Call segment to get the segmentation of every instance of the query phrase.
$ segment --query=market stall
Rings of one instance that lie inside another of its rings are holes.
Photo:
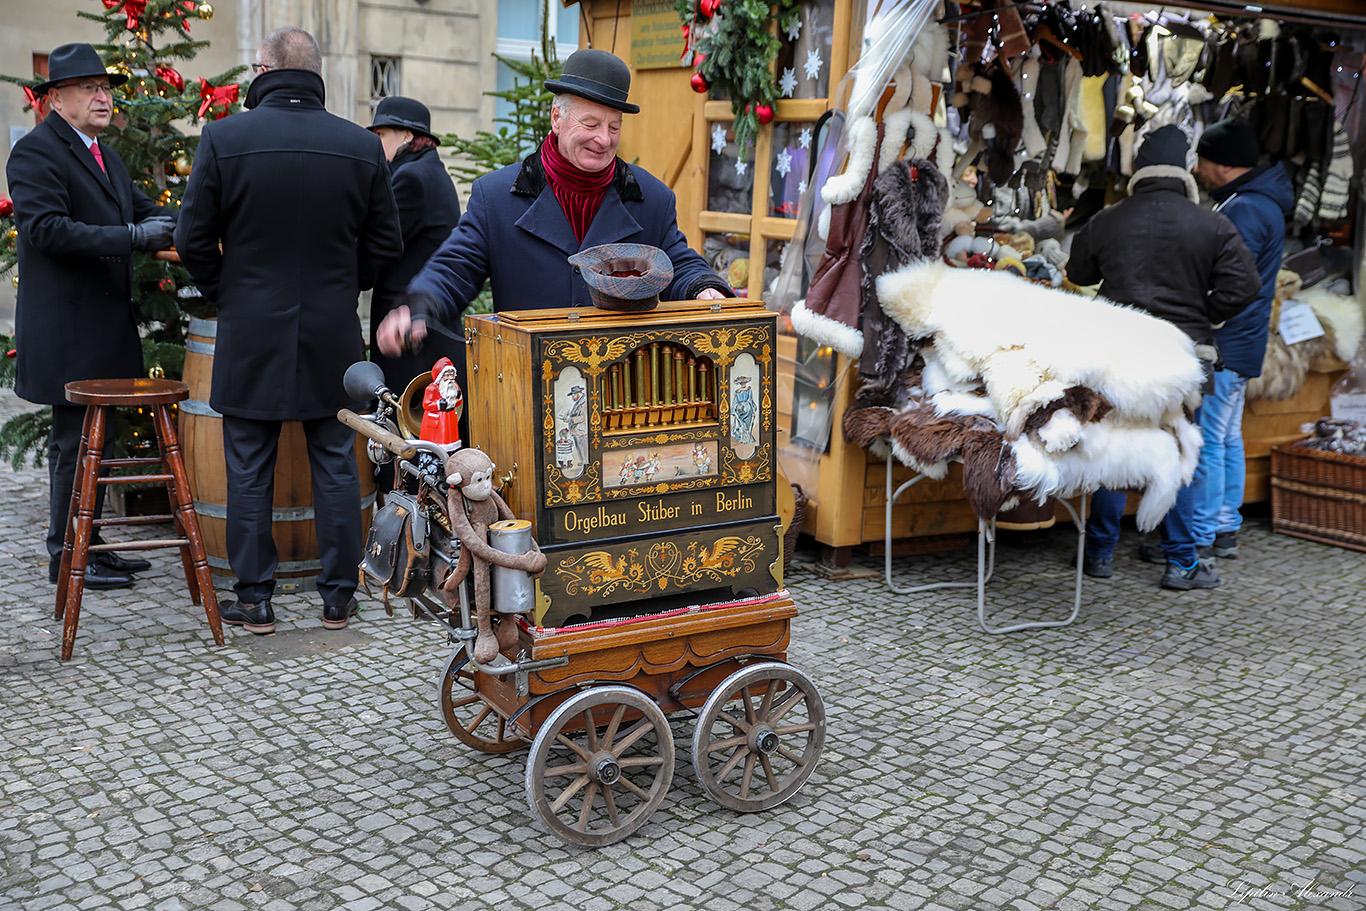
[[[803,305],[849,224],[830,225],[830,211],[865,195],[872,148],[882,168],[900,159],[928,160],[944,179],[944,191],[927,201],[914,181],[905,188],[920,206],[940,210],[939,249],[911,252],[1021,272],[1041,284],[1062,285],[1070,237],[1092,214],[1123,197],[1135,146],[1149,130],[1173,122],[1195,137],[1206,125],[1232,113],[1254,122],[1268,158],[1283,164],[1295,187],[1296,206],[1287,228],[1287,264],[1302,285],[1278,300],[1266,375],[1250,399],[1243,422],[1249,462],[1246,500],[1267,499],[1270,447],[1302,434],[1302,424],[1328,412],[1330,393],[1360,339],[1358,173],[1365,15],[1354,2],[1323,0],[1265,5],[1256,18],[1230,3],[1076,6],[1060,3],[922,3],[780,2],[758,19],[707,0],[697,3],[583,4],[585,38],[630,60],[639,80],[645,130],[634,125],[621,150],[671,182],[679,197],[680,224],[717,270],[787,315],[797,311],[799,328],[779,338],[781,465],[809,498],[804,529],[826,548],[826,562],[839,564],[852,546],[884,540],[886,459],[845,437],[846,414],[870,378],[870,347],[850,344],[842,328],[862,332],[857,318],[843,327],[801,319]],[[959,463],[941,479],[920,483],[892,510],[892,537],[921,539],[971,532],[978,520],[964,496]],[[1311,311],[1324,334],[1281,344],[1280,314]],[[895,466],[895,482],[910,478],[910,469]],[[846,257],[862,268],[858,249]]]

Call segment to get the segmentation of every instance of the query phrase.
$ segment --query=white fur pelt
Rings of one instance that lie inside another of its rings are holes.
[[[1061,452],[1050,452],[1031,433],[1011,443],[1017,466],[1016,486],[1032,493],[1042,502],[1048,496],[1070,497],[1099,488],[1143,491],[1135,519],[1140,529],[1146,532],[1156,527],[1175,502],[1178,492],[1193,479],[1202,440],[1200,428],[1179,414],[1163,425],[1122,422],[1111,415],[1098,422],[1082,425],[1077,444]]]
[[[1366,315],[1363,311],[1361,300],[1354,296],[1337,294],[1325,288],[1316,286],[1299,292],[1295,297],[1310,306],[1320,321],[1330,332],[1333,342],[1333,353],[1341,360],[1352,362],[1366,330]]]
[[[921,392],[940,414],[985,415],[1003,428],[1017,466],[1015,487],[1042,501],[1051,496],[1070,497],[1102,487],[1143,491],[1136,521],[1145,532],[1156,526],[1194,475],[1202,439],[1201,430],[1186,417],[1184,405],[1197,404],[1202,370],[1187,336],[1168,323],[1129,308],[1046,289],[1000,273],[947,267],[934,261],[909,267],[879,280],[878,291],[884,310],[912,336],[930,341],[922,349]],[[1104,396],[1113,408],[1100,419],[1084,423],[1069,409],[1058,410],[1040,428],[1023,432],[1030,413],[1060,397],[1070,386],[1084,386]],[[947,465],[914,465],[895,444],[892,451],[900,460],[934,477],[941,477]]]
[[[997,271],[952,268],[938,261],[924,261],[880,277],[876,285],[883,310],[914,339],[932,338],[939,364],[951,382],[984,385],[1009,440],[1018,439],[1031,412],[1061,397],[1069,386],[1084,386],[1104,396],[1121,418],[1136,422],[1159,423],[1185,405],[1198,408],[1202,371],[1191,340],[1172,324],[1137,310],[1036,285]]]

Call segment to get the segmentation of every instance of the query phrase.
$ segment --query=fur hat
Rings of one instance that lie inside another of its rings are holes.
[[[1260,158],[1260,148],[1255,129],[1251,123],[1240,118],[1230,117],[1209,126],[1202,134],[1197,145],[1197,153],[1200,157],[1217,164],[1232,167],[1256,167]]]

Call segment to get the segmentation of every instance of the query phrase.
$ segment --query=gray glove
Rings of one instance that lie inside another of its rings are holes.
[[[170,248],[173,244],[175,221],[169,216],[160,215],[150,217],[138,223],[129,225],[133,251],[158,251]]]

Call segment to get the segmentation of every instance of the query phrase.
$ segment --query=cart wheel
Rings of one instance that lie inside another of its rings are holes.
[[[443,670],[439,685],[440,705],[443,718],[451,732],[464,743],[484,753],[497,754],[512,752],[523,748],[527,745],[526,741],[509,729],[505,718],[484,701],[474,691],[474,672],[467,668],[469,659],[463,648],[454,651]]]
[[[814,684],[802,672],[784,663],[767,662],[746,667],[727,677],[708,698],[699,715],[693,739],[693,763],[701,786],[722,805],[745,813],[768,809],[785,802],[801,788],[814,770],[825,738],[825,710]]]
[[[534,740],[526,769],[526,795],[531,808],[552,833],[571,843],[595,847],[618,842],[642,826],[663,801],[671,782],[674,765],[674,745],[666,716],[656,703],[635,689],[623,686],[600,686],[574,696],[557,708],[540,728]]]

